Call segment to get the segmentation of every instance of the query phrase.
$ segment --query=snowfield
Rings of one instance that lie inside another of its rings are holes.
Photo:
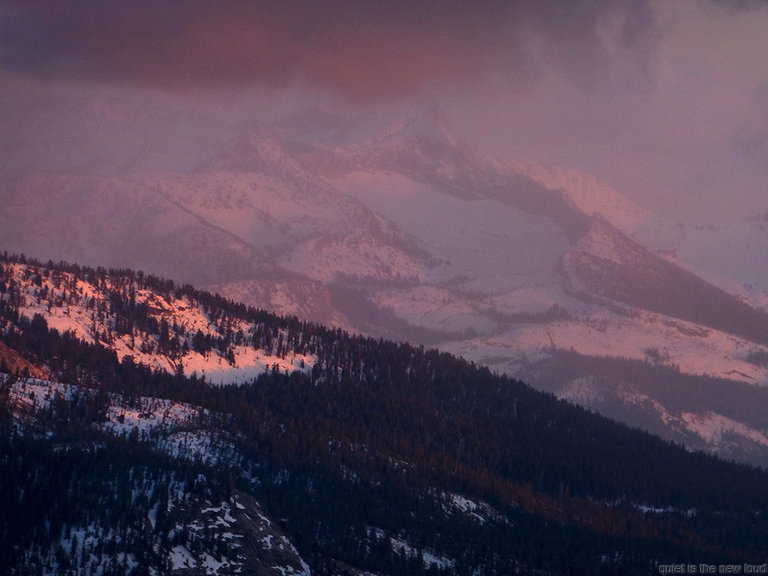
[[[285,372],[310,370],[317,359],[312,356],[292,353],[282,355],[274,354],[242,344],[230,346],[232,353],[228,359],[216,349],[201,354],[190,348],[177,355],[159,353],[159,343],[157,335],[133,331],[129,334],[120,334],[115,331],[114,318],[106,315],[108,292],[127,289],[123,286],[108,286],[98,289],[85,280],[77,279],[71,274],[64,274],[63,278],[41,280],[39,287],[24,280],[26,266],[14,263],[11,268],[13,279],[25,289],[24,300],[19,308],[21,314],[31,319],[37,314],[44,315],[49,327],[62,333],[69,332],[88,343],[102,342],[114,350],[120,360],[130,356],[135,362],[173,373],[181,367],[185,374],[195,374],[214,384],[240,383],[249,382],[266,371],[276,369]],[[165,322],[189,340],[197,333],[215,338],[220,336],[219,326],[208,317],[200,305],[191,303],[186,296],[165,298],[145,289],[136,288],[132,294],[136,302],[145,303],[158,323]],[[247,334],[253,327],[239,320],[236,324],[227,327]]]

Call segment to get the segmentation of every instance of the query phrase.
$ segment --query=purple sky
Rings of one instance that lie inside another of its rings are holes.
[[[23,143],[39,143],[49,121],[64,125],[61,117],[79,105],[77,118],[82,118],[84,102],[111,102],[110,114],[125,115],[124,122],[155,104],[193,112],[200,119],[199,132],[209,131],[219,122],[268,117],[312,104],[356,114],[393,115],[435,104],[446,110],[466,139],[484,151],[503,158],[521,159],[588,172],[645,206],[680,220],[696,223],[744,218],[768,208],[768,1],[565,0],[534,2],[441,0],[257,1],[207,1],[135,0],[131,2],[86,2],[71,0],[0,0],[0,113],[4,117],[0,148],[10,159],[0,166],[10,171],[15,157],[27,168],[37,167],[28,155],[13,154]],[[124,138],[169,138],[183,124],[178,142],[190,141],[193,128],[172,118],[143,126],[139,116],[134,133],[127,129]],[[73,142],[91,137],[93,126],[79,120],[68,127]],[[46,147],[38,145],[41,163],[45,167]],[[116,141],[103,150],[121,151]]]

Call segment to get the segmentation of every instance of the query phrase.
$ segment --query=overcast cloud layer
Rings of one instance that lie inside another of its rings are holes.
[[[3,62],[8,68],[48,78],[102,80],[141,85],[174,87],[205,86],[243,87],[253,83],[284,85],[300,77],[310,84],[335,89],[348,98],[377,100],[407,93],[437,80],[453,84],[471,82],[490,70],[516,82],[527,82],[540,71],[542,58],[575,78],[589,78],[610,62],[606,44],[615,42],[629,53],[645,54],[653,40],[653,16],[646,2],[631,0],[604,2],[553,1],[536,3],[487,0],[468,2],[461,0],[359,0],[324,2],[305,0],[266,1],[252,0],[214,2],[198,1],[139,0],[127,2],[42,1],[12,4],[5,9]]]
[[[0,2],[0,111],[5,117],[1,148],[11,154],[16,144],[39,138],[47,119],[66,113],[65,95],[127,95],[129,103],[161,101],[195,112],[208,122],[266,115],[314,104],[361,114],[390,112],[434,104],[446,109],[469,140],[483,150],[502,157],[525,159],[589,172],[644,205],[678,219],[696,222],[741,218],[768,208],[768,2],[585,0],[534,2],[440,0],[410,1],[203,1],[137,0],[130,2],[87,2],[68,0]],[[72,139],[90,137],[87,127],[72,125]],[[178,126],[170,118],[167,126],[153,126],[165,136]],[[212,129],[201,120],[200,129]]]

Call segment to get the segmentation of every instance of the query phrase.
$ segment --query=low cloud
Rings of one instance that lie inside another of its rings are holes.
[[[0,134],[0,171],[6,175],[36,169],[111,171],[131,157],[158,169],[187,167],[233,126],[253,120],[264,121],[310,106],[353,114],[387,117],[422,106],[444,108],[469,142],[494,156],[529,160],[589,173],[646,207],[679,220],[700,223],[741,218],[766,210],[768,115],[768,4],[763,0],[555,0],[544,2],[497,0],[330,0],[324,3],[313,0],[134,0],[130,2],[83,2],[79,0],[0,0],[0,113],[8,125]],[[164,156],[143,158],[138,151],[148,142],[161,142]]]

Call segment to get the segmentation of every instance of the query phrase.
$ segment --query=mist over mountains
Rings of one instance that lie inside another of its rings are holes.
[[[269,122],[240,123],[223,131],[180,112],[171,120],[190,136],[179,145],[140,127],[173,115],[162,106],[145,110],[138,123],[113,113],[107,100],[92,102],[86,113],[97,136],[75,144],[92,147],[67,156],[67,140],[43,137],[55,163],[20,161],[1,189],[0,244],[8,252],[93,265],[134,268],[208,288],[247,304],[337,326],[359,333],[439,346],[498,371],[508,373],[688,445],[753,462],[767,462],[768,428],[747,408],[767,401],[761,389],[768,379],[768,288],[765,217],[760,216],[722,227],[698,228],[675,223],[636,205],[587,176],[528,163],[505,163],[479,154],[458,136],[446,114],[435,108],[388,123],[311,109]],[[563,353],[578,355],[579,373],[560,370],[556,379],[540,379]],[[606,376],[608,362],[639,362],[643,369],[627,369],[619,381]],[[658,395],[660,381],[673,388],[687,382],[673,402]],[[99,160],[98,141],[119,143],[120,148],[104,148]],[[23,147],[15,152],[17,159],[33,152]]]
[[[356,576],[637,575],[702,571],[765,573],[768,502],[768,83],[768,2],[684,0],[554,0],[540,2],[237,0],[100,2],[0,2],[0,575]]]

